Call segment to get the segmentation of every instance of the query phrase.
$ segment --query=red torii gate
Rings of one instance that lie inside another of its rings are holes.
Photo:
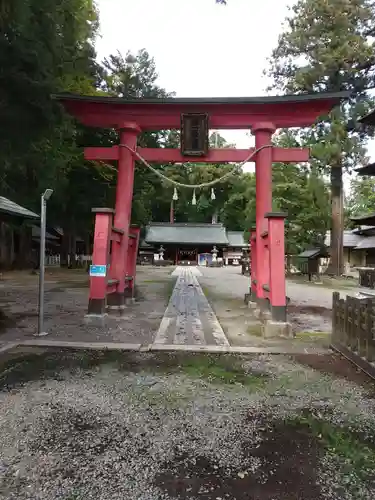
[[[250,129],[255,136],[256,194],[256,227],[251,229],[252,275],[250,300],[257,302],[261,308],[270,307],[274,321],[286,321],[286,301],[284,259],[284,214],[272,213],[272,162],[305,162],[309,160],[309,149],[264,147],[271,144],[273,133],[279,128],[304,127],[312,125],[319,116],[326,114],[349,95],[345,92],[246,98],[206,98],[126,99],[111,97],[58,94],[53,97],[61,102],[66,110],[87,126],[117,129],[119,134],[119,145],[108,148],[85,148],[85,158],[89,160],[118,161],[118,172],[115,209],[94,209],[96,216],[93,258],[93,265],[107,266],[108,262],[110,239],[112,243],[109,278],[105,272],[91,277],[90,286],[89,314],[105,314],[107,306],[122,308],[127,292],[131,295],[134,288],[136,255],[138,250],[139,230],[130,227],[135,161],[134,150],[148,162],[164,163],[175,162],[223,163],[244,161],[252,150],[228,149],[210,149],[207,154],[188,159],[177,149],[137,147],[137,138],[141,131],[155,131],[181,128],[181,115],[188,114],[207,115],[209,129]]]

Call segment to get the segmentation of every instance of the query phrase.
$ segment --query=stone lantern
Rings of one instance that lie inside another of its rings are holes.
[[[211,252],[212,254],[212,262],[215,266],[217,262],[217,257],[218,251],[216,247],[216,246],[215,244]]]

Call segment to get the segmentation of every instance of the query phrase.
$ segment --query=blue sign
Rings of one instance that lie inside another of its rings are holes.
[[[90,276],[97,277],[104,277],[106,276],[107,266],[105,265],[90,265],[90,273],[89,271]]]

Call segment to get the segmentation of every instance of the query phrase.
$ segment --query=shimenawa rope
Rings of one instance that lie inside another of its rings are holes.
[[[267,148],[271,148],[274,146],[272,144],[268,144],[261,146],[253,151],[241,162],[235,165],[231,171],[225,174],[219,178],[209,182],[198,184],[185,184],[169,178],[153,167],[135,150],[129,146],[125,144],[121,144],[118,146],[127,148],[133,155],[156,175],[175,186],[192,189],[194,190],[193,195],[193,204],[197,203],[196,202],[195,195],[195,190],[210,187],[221,182],[232,175],[238,170],[246,163],[250,161],[254,156],[262,150]],[[177,199],[177,193],[176,188],[172,199]],[[211,199],[215,199],[214,191],[212,189],[211,194]]]

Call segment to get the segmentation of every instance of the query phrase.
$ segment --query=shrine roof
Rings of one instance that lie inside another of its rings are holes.
[[[375,176],[375,162],[374,162],[372,163],[371,163],[362,167],[355,169],[355,171],[358,175],[363,176]]]
[[[271,120],[276,127],[302,127],[311,125],[320,116],[326,114],[343,100],[351,95],[347,92],[325,93],[251,97],[218,97],[186,98],[172,97],[152,99],[148,98],[130,99],[98,95],[91,96],[66,93],[52,95],[52,97],[62,103],[66,110],[83,123],[89,126],[108,128],[120,128],[122,123],[129,121],[135,122],[143,130],[180,129],[181,113],[207,113],[209,117],[209,128],[214,129],[237,129],[250,128],[256,123]]]
[[[364,225],[375,226],[375,213],[372,213],[368,214],[360,216],[356,216],[350,217],[350,220],[354,222],[356,222],[361,225]]]
[[[149,244],[180,244],[197,245],[201,244],[208,245],[228,245],[228,241],[225,228],[222,224],[200,224],[178,223],[151,223],[146,229],[145,242]]]
[[[346,248],[353,248],[355,247],[362,241],[363,237],[353,230],[344,230],[343,233],[343,247]],[[331,232],[327,230],[326,234],[324,244],[327,248],[331,246]]]
[[[357,250],[371,249],[375,248],[375,236],[370,236],[366,237],[363,237],[356,247],[354,248]]]
[[[4,197],[0,196],[0,213],[6,214],[12,216],[23,218],[32,219],[39,219],[39,215],[27,209],[8,199]]]
[[[241,248],[250,246],[249,245],[249,243],[245,241],[243,232],[241,231],[227,231],[227,237],[229,244],[228,246],[232,247],[236,247]]]
[[[327,251],[325,249],[321,248],[313,248],[303,251],[302,253],[298,254],[298,257],[303,258],[311,259],[315,259],[319,257],[322,257],[327,255]]]
[[[375,125],[375,110],[372,111],[358,120],[361,123],[372,126]]]

